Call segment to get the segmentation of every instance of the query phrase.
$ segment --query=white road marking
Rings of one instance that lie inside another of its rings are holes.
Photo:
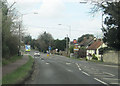
[[[119,85],[119,83],[109,83],[111,84],[115,84]]]
[[[76,64],[78,68],[80,67],[77,62]]]
[[[107,72],[103,72],[103,73],[108,74],[112,76],[116,76],[115,75]]]
[[[79,63],[75,63],[81,72],[81,70],[82,70],[78,64]]]
[[[83,71],[81,72],[88,76],[91,76],[89,74]]]
[[[66,63],[68,65],[72,63]]]
[[[50,63],[45,63],[48,64]]]
[[[102,79],[113,80],[120,80],[120,79],[114,78],[104,78]]]
[[[81,70],[81,68],[78,69]]]
[[[99,79],[95,78],[94,79],[102,83],[103,84],[108,84],[104,82]]]
[[[72,72],[74,71],[68,69],[67,71]]]

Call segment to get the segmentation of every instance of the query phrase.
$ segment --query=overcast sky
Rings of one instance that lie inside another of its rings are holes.
[[[23,16],[23,20],[24,28],[27,29],[27,34],[29,34],[33,37],[31,38],[37,38],[39,34],[41,34],[45,31],[51,34],[52,34],[53,38],[56,39],[62,39],[66,37],[68,33],[68,37],[70,35],[71,40],[76,39],[82,35],[84,34],[88,34],[101,35],[101,31],[102,32],[100,28],[101,28],[101,13],[96,14],[96,16],[94,17],[89,13],[92,6],[93,5],[87,4],[81,4],[79,3],[81,0],[8,0],[9,5],[10,5],[15,1],[16,3],[14,6],[19,12],[23,14],[28,14]],[[39,14],[33,14],[33,12],[37,12]],[[69,30],[71,26],[71,31],[69,34]],[[60,24],[62,25],[57,25]],[[71,32],[71,36],[70,34]]]

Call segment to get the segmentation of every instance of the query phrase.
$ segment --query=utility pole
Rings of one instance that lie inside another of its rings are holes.
[[[66,52],[68,56],[68,35],[67,33],[66,42]]]
[[[20,49],[21,49],[21,45],[20,40],[21,42],[20,37],[20,22],[19,24],[19,47],[18,56],[22,55],[21,54]]]

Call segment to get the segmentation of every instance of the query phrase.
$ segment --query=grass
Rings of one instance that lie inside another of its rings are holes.
[[[16,56],[12,56],[12,57],[8,59],[4,59],[3,57],[2,62],[3,67],[5,65],[7,65],[16,61],[17,60],[22,59],[22,56],[14,55]]]
[[[82,61],[85,61],[87,59],[85,58],[80,58],[70,57],[70,58]]]
[[[2,84],[14,84],[18,82],[19,81],[23,80],[25,77],[26,76],[27,76],[29,71],[32,69],[32,65],[34,60],[30,55],[29,58],[29,59],[27,63],[17,69],[11,73],[4,76],[3,77]]]

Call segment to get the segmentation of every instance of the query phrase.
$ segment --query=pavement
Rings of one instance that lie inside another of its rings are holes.
[[[34,57],[35,61],[35,69],[31,78],[24,83],[27,84],[102,84],[106,85],[111,84],[119,84],[120,80],[118,77],[118,65],[112,65],[93,62],[87,61],[81,61],[74,59],[73,59],[58,55],[55,55],[47,56],[47,54],[44,54],[42,52],[40,57]],[[34,51],[31,51],[30,53],[33,57]]]
[[[10,73],[14,71],[18,68],[23,65],[29,60],[28,55],[23,55],[23,58],[16,61],[17,62],[11,63],[2,67],[2,76],[3,76]]]

